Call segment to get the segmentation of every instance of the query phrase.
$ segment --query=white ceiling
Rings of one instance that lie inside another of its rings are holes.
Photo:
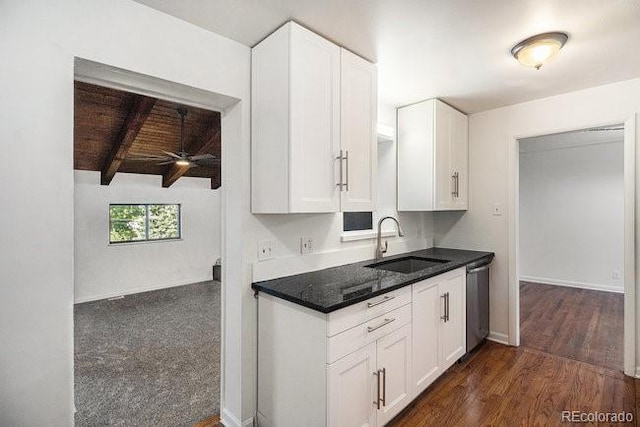
[[[640,77],[640,1],[636,0],[180,0],[135,0],[154,8],[252,47],[287,20],[293,19],[352,51],[378,63],[380,102],[396,106],[434,97],[440,98],[467,113],[471,113],[612,82]],[[514,44],[531,35],[554,30],[566,31],[571,37],[558,57],[538,71],[521,66],[511,56],[509,51]]]
[[[618,143],[622,144],[624,140],[624,135],[623,124],[605,127],[588,129],[547,135],[522,139],[519,146],[521,152],[526,153],[578,147],[590,145],[612,143]]]

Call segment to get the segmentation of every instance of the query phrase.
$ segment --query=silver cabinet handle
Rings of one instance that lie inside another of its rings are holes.
[[[346,162],[346,181],[345,183],[347,193],[349,190],[349,153],[347,149],[345,152],[345,156],[344,158]]]
[[[367,308],[371,308],[389,301],[395,298],[395,296],[384,296],[382,300],[376,302],[368,303],[367,304]]]
[[[391,323],[397,319],[393,318],[387,319],[385,318],[383,322],[380,324],[376,326],[372,327],[367,327],[367,330],[369,333],[374,331],[386,325]]]
[[[450,319],[450,301],[449,292],[446,292],[445,297],[446,295],[446,300],[445,298],[446,304],[446,309],[445,313],[446,317],[446,321],[447,323]]]
[[[449,292],[447,292],[440,296],[443,299],[444,303],[444,314],[440,317],[445,323],[449,321]]]
[[[339,163],[339,182],[335,185],[340,188],[340,191],[342,191],[343,185],[343,173],[342,158],[343,160],[342,150],[340,150],[339,154],[340,155],[335,158]]]
[[[452,176],[451,175],[453,185],[452,196],[456,198],[460,197],[459,196],[459,172],[455,171],[457,172],[454,172]]]
[[[386,406],[386,368],[383,367],[382,370],[382,405],[383,407]]]
[[[373,375],[376,376],[377,382],[377,393],[376,400],[373,401],[373,404],[376,405],[378,410],[380,409],[380,404],[381,400],[380,393],[381,392],[380,381],[381,377],[379,368],[376,372],[373,372]]]
[[[456,195],[456,178],[455,173],[451,175],[452,183],[452,187],[451,194],[454,198]]]
[[[454,172],[453,175],[453,197],[458,197],[458,172]]]

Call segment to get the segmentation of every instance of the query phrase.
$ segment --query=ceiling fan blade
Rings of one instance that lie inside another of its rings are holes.
[[[149,157],[158,158],[162,158],[166,157],[165,155],[153,154],[143,154],[135,155],[137,154],[132,154],[131,157],[142,157],[144,158]]]
[[[169,157],[165,156],[150,156],[148,157],[129,157],[125,158],[125,160],[138,161],[164,161],[169,159]]]
[[[197,160],[196,162],[200,165],[205,167],[209,167],[211,168],[216,167],[221,165],[221,160],[216,158],[212,159],[207,159]]]
[[[162,151],[169,156],[177,159],[181,159],[182,157],[177,154],[170,152],[166,151]]]
[[[166,165],[173,164],[175,163],[173,159],[171,160],[164,161],[160,163],[157,163],[157,165]]]
[[[208,159],[214,159],[217,157],[209,153],[206,154],[190,156],[189,155],[189,159],[192,161]]]

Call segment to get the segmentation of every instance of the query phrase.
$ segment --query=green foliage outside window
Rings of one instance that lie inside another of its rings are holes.
[[[142,204],[138,205],[109,205],[110,223],[110,243],[130,242],[152,240],[177,239],[181,237],[180,230],[180,205],[176,204]]]

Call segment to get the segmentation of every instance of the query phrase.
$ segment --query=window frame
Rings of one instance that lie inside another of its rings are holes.
[[[109,221],[108,222],[108,237],[109,245],[134,244],[182,240],[182,203],[109,203],[108,208]],[[144,224],[145,226],[144,235],[144,239],[131,240],[113,241],[111,239],[112,220],[111,209],[114,206],[144,206],[145,210]],[[150,238],[150,216],[149,214],[151,206],[177,206],[177,225],[178,237]]]
[[[363,211],[359,212],[342,212],[342,233],[361,233],[374,230],[375,220],[374,222],[375,215],[373,211]],[[347,222],[344,215],[351,215],[353,214],[369,214],[371,218],[371,226],[368,228],[363,228],[346,230],[345,228]]]

